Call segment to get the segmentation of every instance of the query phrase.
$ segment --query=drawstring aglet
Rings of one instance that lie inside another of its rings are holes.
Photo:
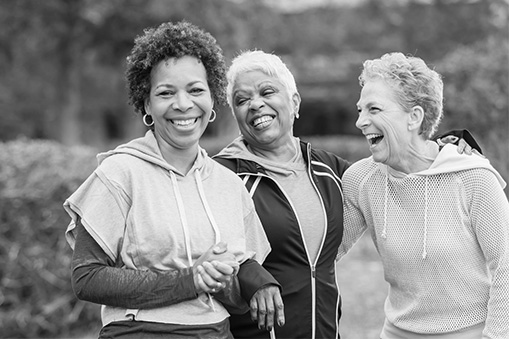
[[[212,295],[211,297],[210,293],[207,293],[209,303],[211,308],[212,308],[213,312],[217,312],[213,302],[212,299]]]

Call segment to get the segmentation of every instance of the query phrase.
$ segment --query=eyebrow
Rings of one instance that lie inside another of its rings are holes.
[[[364,106],[365,107],[369,107],[374,105],[378,105],[377,103],[373,101],[371,101],[367,102]],[[358,101],[356,105],[358,106],[356,107],[362,107],[362,105],[360,105],[360,101]]]
[[[194,84],[199,84],[203,85],[207,83],[202,81],[200,80],[195,80],[186,85],[186,87],[196,85]],[[167,83],[161,83],[156,86],[155,89],[162,87],[176,87],[175,85]]]

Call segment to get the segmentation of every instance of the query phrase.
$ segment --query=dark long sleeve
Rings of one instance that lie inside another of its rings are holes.
[[[238,273],[238,277],[241,288],[241,297],[249,303],[249,302],[254,294],[260,289],[266,286],[271,285],[279,286],[281,290],[281,286],[275,278],[262,266],[256,261],[252,259],[249,259],[241,265]]]
[[[95,303],[111,306],[138,309],[146,309],[166,306],[196,298],[197,294],[195,290],[191,268],[181,270],[164,271],[136,270],[121,268],[121,263],[116,263],[112,261],[82,225],[78,221],[77,226],[78,232],[72,260],[72,284],[74,292],[79,299]]]
[[[458,141],[454,144],[458,145],[459,139],[464,139],[468,145],[482,154],[482,150],[480,146],[472,135],[468,130],[464,129],[462,130],[452,130],[444,133],[436,137],[434,140],[437,140],[443,138],[447,136],[454,136],[458,137]]]

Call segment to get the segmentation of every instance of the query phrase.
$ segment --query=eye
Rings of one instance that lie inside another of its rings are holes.
[[[200,87],[196,87],[192,88],[189,92],[193,95],[199,95],[205,92],[205,89],[204,89]]]
[[[264,96],[269,96],[277,92],[272,88],[268,87],[269,88],[265,88],[261,91],[261,95]]]
[[[167,97],[174,95],[175,93],[174,91],[167,89],[165,90],[161,90],[155,93],[156,96]]]
[[[234,101],[236,106],[240,106],[247,102],[248,100],[248,98],[244,97],[237,96]]]
[[[376,106],[371,106],[373,107],[370,107],[369,111],[372,113],[377,113],[382,110],[380,108]]]

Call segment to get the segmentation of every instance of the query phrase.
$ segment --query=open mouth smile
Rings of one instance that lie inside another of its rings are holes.
[[[259,129],[261,129],[269,125],[274,119],[274,116],[264,115],[262,116],[257,118],[252,121],[251,124],[254,128]]]
[[[382,134],[369,134],[365,135],[371,147],[373,147],[380,143],[381,141],[384,137]]]
[[[198,118],[192,118],[194,119],[178,120],[170,120],[171,123],[177,127],[186,128],[193,126],[198,120]]]

